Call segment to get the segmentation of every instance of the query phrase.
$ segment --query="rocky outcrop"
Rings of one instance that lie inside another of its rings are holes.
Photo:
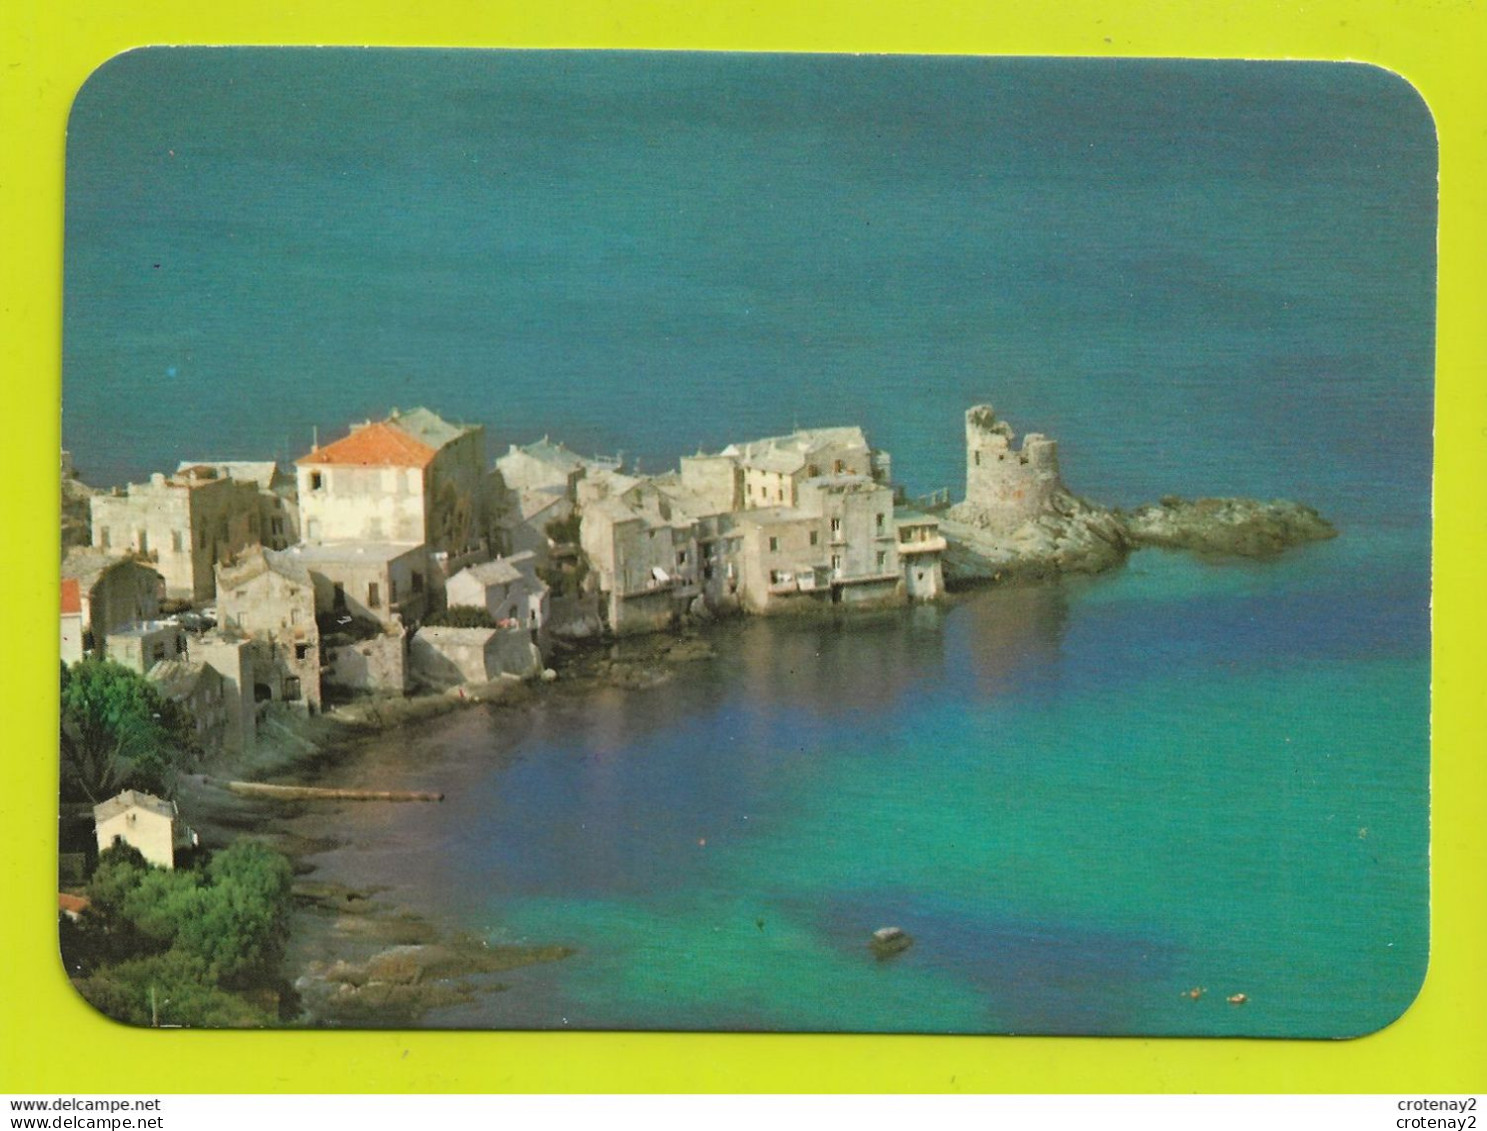
[[[947,583],[963,585],[983,582],[1098,573],[1120,565],[1132,551],[1147,547],[1185,550],[1205,555],[1256,558],[1272,557],[1293,546],[1336,537],[1337,529],[1310,506],[1287,500],[1264,501],[1242,498],[1207,498],[1190,501],[1171,497],[1128,513],[1099,507],[1061,490],[1053,496],[1046,512],[1008,528],[989,521],[964,504],[951,508],[939,525],[948,545],[943,560]]]
[[[1064,574],[1085,574],[1101,572],[1123,563],[1131,548],[1123,523],[1114,512],[1095,506],[1061,488],[1053,492],[1044,511],[1011,525],[996,521],[972,505],[962,504],[952,508],[940,521],[940,531],[947,541],[942,566],[948,583],[1044,578]]]
[[[1202,498],[1190,501],[1168,495],[1157,504],[1144,506],[1120,517],[1132,545],[1191,550],[1200,554],[1268,558],[1296,545],[1336,537],[1336,528],[1309,506],[1289,500],[1262,501],[1242,498]]]
[[[966,412],[966,498],[940,518],[940,531],[948,544],[942,560],[946,582],[951,585],[1101,572],[1121,564],[1132,550],[1147,547],[1183,549],[1203,554],[1260,558],[1272,556],[1294,545],[1334,537],[1337,530],[1310,507],[1286,500],[1262,501],[1240,498],[1184,500],[1171,495],[1128,513],[1087,502],[1071,493],[1061,481],[1056,443],[1041,434],[1026,434],[1019,449],[1013,429],[988,405],[976,405]]]

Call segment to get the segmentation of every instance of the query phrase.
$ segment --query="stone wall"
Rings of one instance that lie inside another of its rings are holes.
[[[401,632],[389,632],[371,639],[328,649],[326,667],[321,671],[324,684],[350,690],[402,694],[406,689],[408,681],[407,647]]]

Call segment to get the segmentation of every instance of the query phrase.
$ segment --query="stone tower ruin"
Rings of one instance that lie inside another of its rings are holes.
[[[955,509],[979,525],[1011,528],[1048,511],[1055,494],[1062,489],[1055,442],[1036,432],[1025,435],[1020,449],[1013,448],[1014,432],[1006,422],[998,420],[992,405],[977,405],[966,411],[966,503]]]

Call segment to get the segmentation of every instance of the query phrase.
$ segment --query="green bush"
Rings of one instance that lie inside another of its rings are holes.
[[[423,621],[426,626],[464,628],[494,628],[498,625],[485,608],[477,606],[466,606],[454,605],[432,614]]]
[[[189,1025],[266,1023],[262,1008],[235,997],[233,992],[274,984],[286,940],[292,876],[289,862],[281,855],[255,842],[240,842],[215,854],[203,869],[170,871],[148,866],[136,850],[119,845],[104,852],[87,891],[91,906],[80,927],[63,930],[63,959],[85,997],[104,1013],[137,1024],[165,1023]],[[161,1013],[162,994],[171,1004],[168,1012]]]

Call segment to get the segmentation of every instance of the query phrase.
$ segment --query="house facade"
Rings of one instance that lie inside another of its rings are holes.
[[[284,553],[255,547],[232,565],[219,567],[217,580],[220,632],[229,639],[246,639],[253,645],[249,651],[254,703],[279,702],[299,710],[318,711],[321,703],[319,630],[316,621],[316,594],[313,580],[303,566]]]
[[[229,478],[238,483],[251,484],[256,490],[259,510],[258,541],[269,549],[282,549],[299,541],[299,527],[296,480],[294,474],[285,471],[276,461],[224,460],[187,460],[180,463],[177,470],[178,476],[196,467],[212,468],[220,478]]]
[[[189,839],[186,830],[180,825],[175,804],[141,791],[127,790],[93,807],[93,811],[98,849],[100,853],[121,842],[138,850],[149,863],[165,869],[173,869],[176,847]]]
[[[534,569],[535,555],[528,552],[468,567],[448,580],[446,591],[448,606],[476,607],[484,609],[493,621],[535,632],[545,630],[550,618],[549,587],[537,577]]]
[[[145,675],[157,688],[163,697],[180,705],[191,719],[198,746],[206,754],[215,754],[227,749],[233,704],[229,700],[229,690],[222,675],[205,662],[181,658],[159,661]]]
[[[128,626],[159,617],[164,587],[162,577],[151,565],[133,558],[107,555],[94,548],[73,548],[64,558],[61,571],[64,660],[71,653],[78,659],[89,653],[104,654],[107,636]]]
[[[210,602],[214,596],[215,566],[260,540],[262,530],[257,486],[220,475],[214,466],[189,464],[171,477],[157,472],[147,483],[129,485],[121,491],[94,496],[90,501],[93,547],[107,554],[130,554],[154,565],[165,581],[165,595],[168,600],[201,603]]]
[[[314,545],[347,542],[389,542],[427,546],[430,552],[458,558],[487,544],[489,477],[484,466],[484,428],[451,424],[422,407],[407,413],[392,412],[386,420],[354,426],[349,435],[324,447],[318,447],[295,463],[303,542]]]

